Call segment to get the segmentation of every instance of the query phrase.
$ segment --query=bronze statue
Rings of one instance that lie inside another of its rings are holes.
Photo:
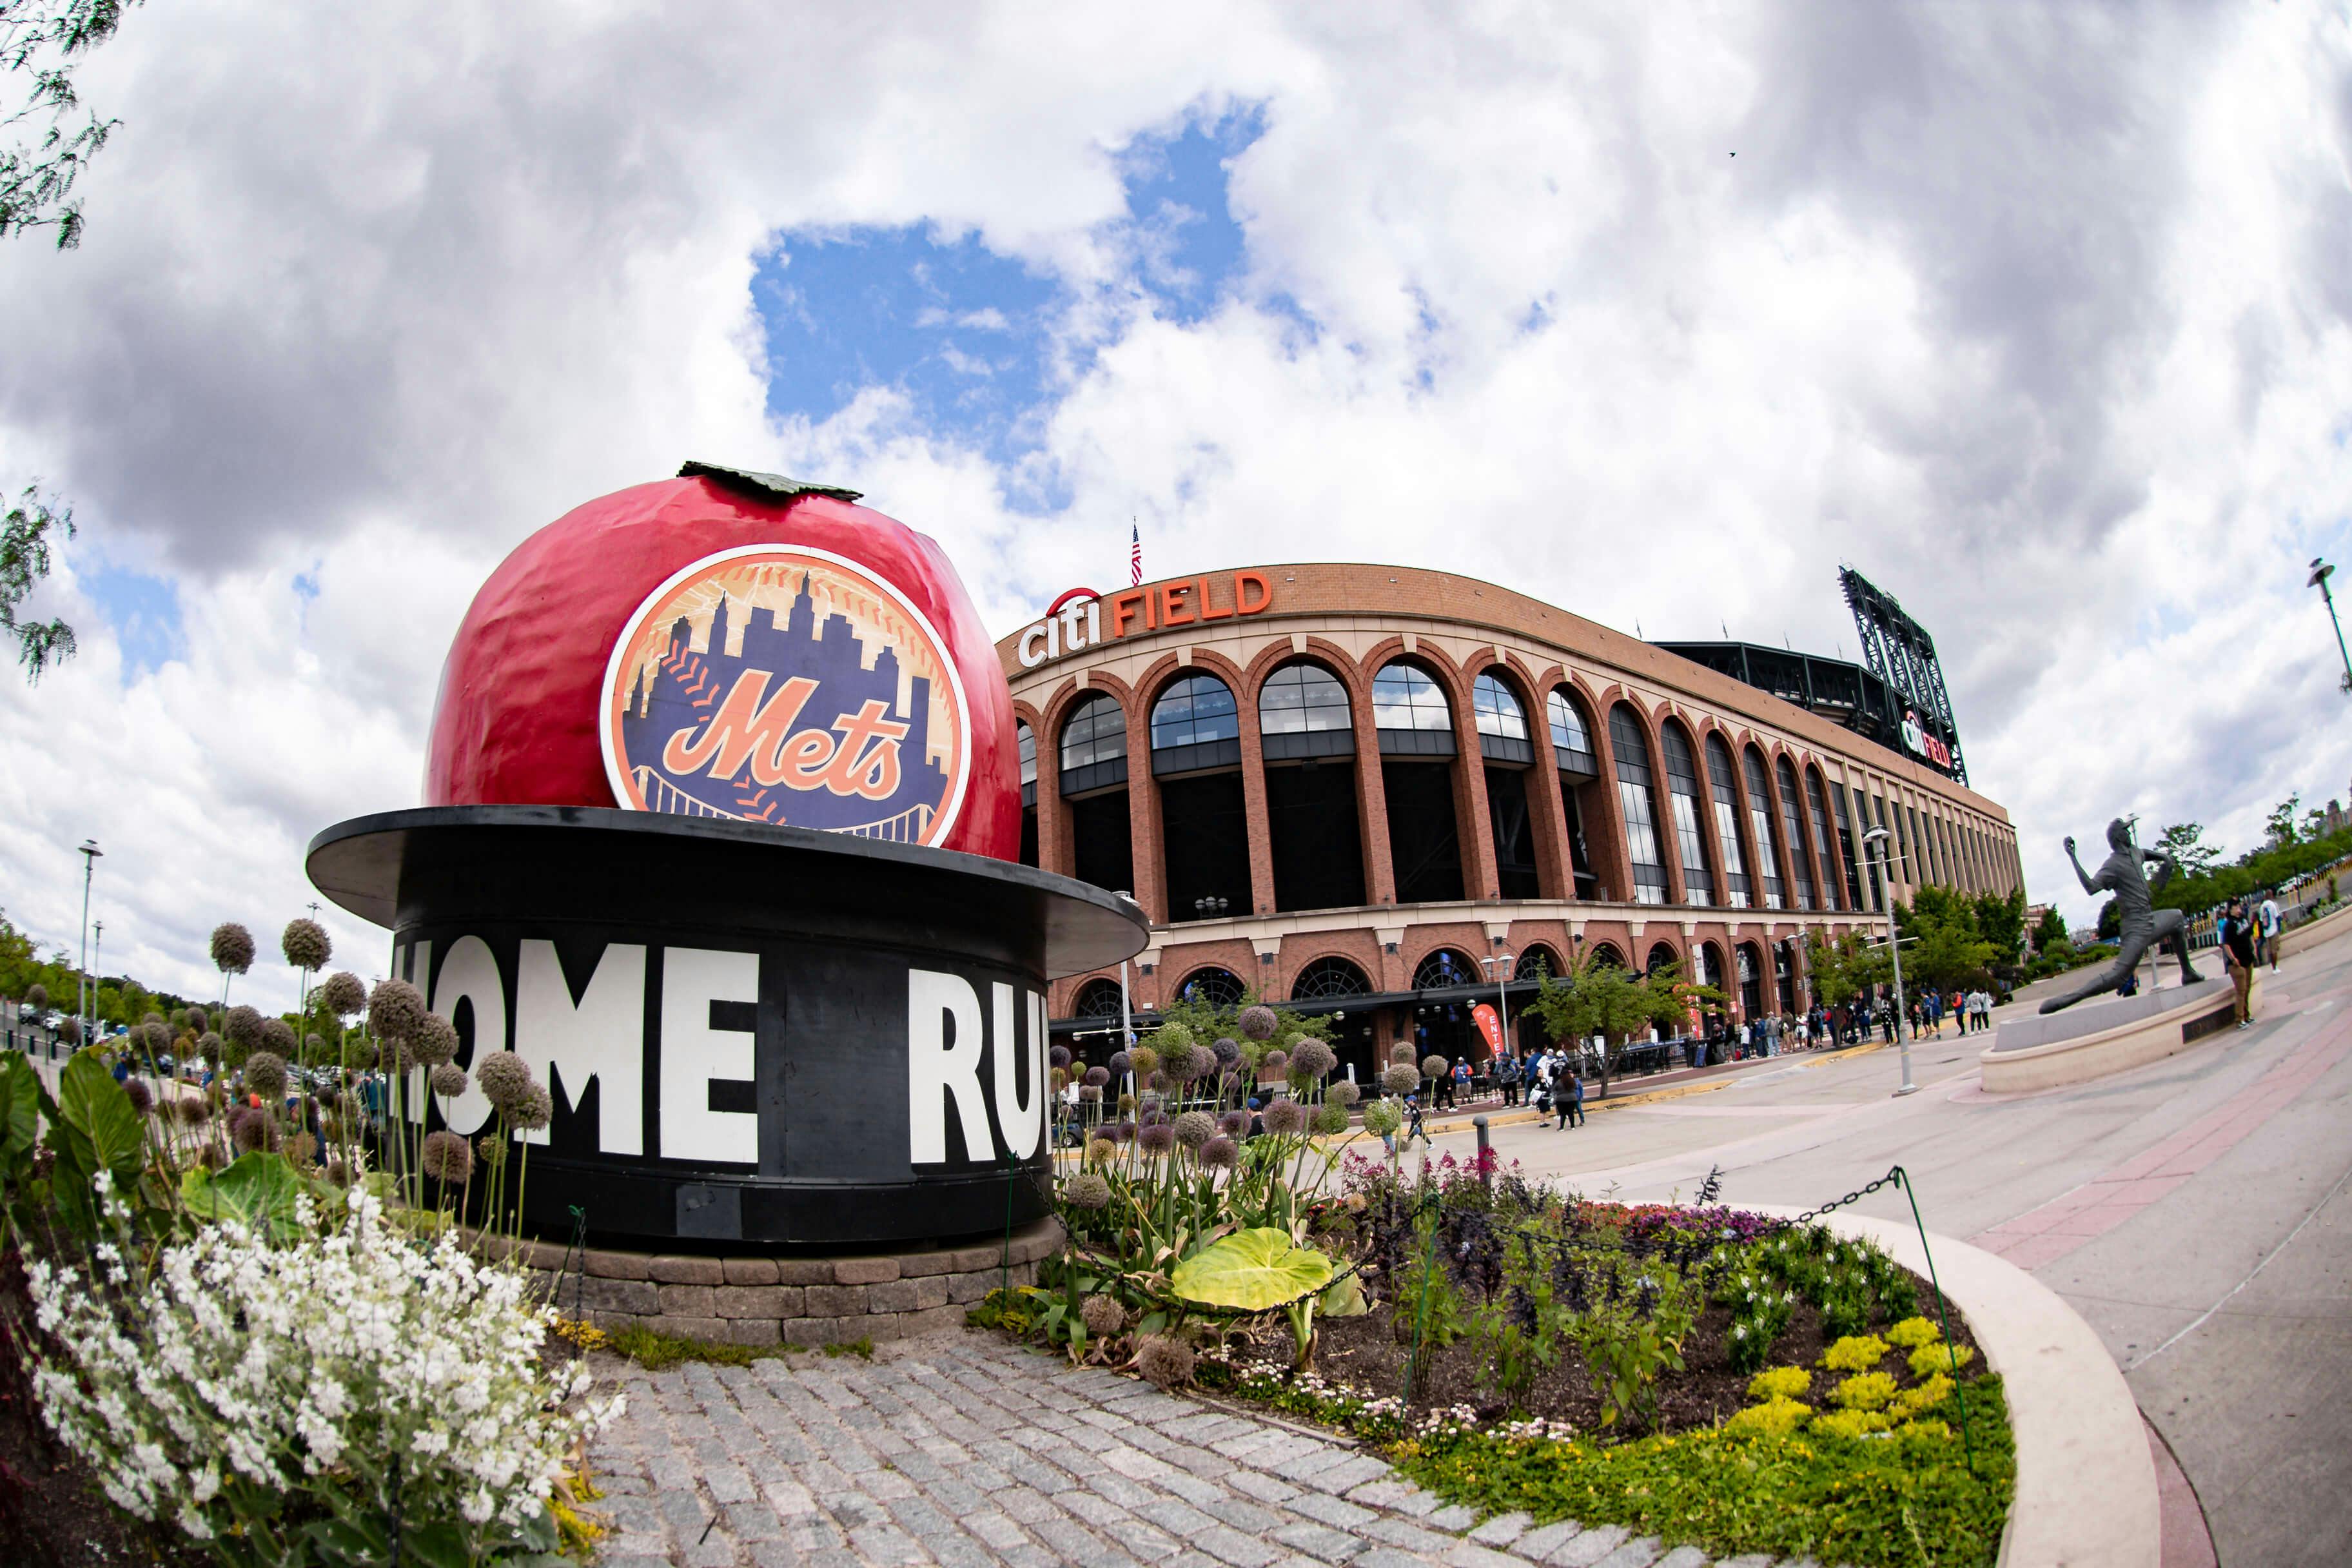
[[[2069,836],[2063,844],[2085,892],[2095,898],[2103,891],[2114,893],[2120,918],[2119,951],[2114,963],[2073,992],[2044,1001],[2038,1011],[2046,1016],[2095,994],[2116,989],[2133,972],[2151,945],[2169,941],[2179,963],[2184,985],[2202,980],[2190,962],[2182,912],[2176,909],[2154,910],[2151,900],[2177,869],[2177,860],[2165,849],[2143,849],[2133,843],[2128,824],[2117,818],[2108,825],[2107,835],[2112,852],[2095,877],[2084,872],[2076,855],[2076,840]],[[2158,869],[2152,881],[2145,873],[2143,862],[2157,862]]]

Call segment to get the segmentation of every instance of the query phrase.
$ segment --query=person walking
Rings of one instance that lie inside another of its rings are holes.
[[[1453,1071],[1454,1082],[1454,1102],[1458,1104],[1471,1098],[1472,1071],[1465,1059],[1456,1058]]]
[[[2223,956],[2233,985],[2237,1029],[2242,1030],[2251,1026],[2251,990],[2257,959],[2256,927],[2242,901],[2232,900],[2219,928]]]
[[[2278,966],[2277,944],[2282,922],[2281,912],[2273,892],[2267,890],[2255,913],[2261,944],[2260,957],[2274,973]]]
[[[1502,1107],[1508,1108],[1516,1106],[1520,1073],[1520,1063],[1516,1056],[1507,1054],[1497,1058],[1494,1065],[1494,1078],[1500,1093]]]
[[[1583,1109],[1583,1086],[1580,1075],[1571,1068],[1563,1090],[1555,1094],[1559,1109],[1559,1127],[1580,1126],[1585,1120]]]

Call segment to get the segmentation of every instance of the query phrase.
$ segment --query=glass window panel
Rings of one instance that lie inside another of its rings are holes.
[[[1374,679],[1372,694],[1375,723],[1377,728],[1397,730],[1446,731],[1452,729],[1451,710],[1444,692],[1427,672],[1408,664],[1393,663],[1381,669]]]
[[[1751,746],[1745,752],[1744,763],[1748,788],[1750,822],[1763,894],[1763,908],[1771,909],[1784,908],[1777,837],[1772,820],[1770,794],[1760,753]]]
[[[1748,908],[1751,902],[1751,887],[1746,869],[1738,819],[1734,772],[1727,746],[1719,735],[1709,735],[1706,746],[1710,785],[1718,839],[1725,863],[1727,903],[1732,907]]]
[[[1658,847],[1654,795],[1646,742],[1638,720],[1628,707],[1620,704],[1611,711],[1610,723],[1620,798],[1634,884],[1634,902],[1663,905],[1666,900],[1667,879]]]
[[[1477,731],[1482,734],[1525,741],[1529,738],[1524,711],[1515,695],[1492,675],[1481,674],[1474,684],[1474,710]]]
[[[1687,903],[1705,906],[1716,898],[1714,879],[1699,823],[1699,795],[1695,760],[1680,725],[1670,723],[1664,727],[1662,738],[1676,838],[1684,869]]]
[[[1036,743],[1034,732],[1026,722],[1016,724],[1019,753],[1021,783],[1024,785],[1034,784],[1036,777]]]
[[[1194,675],[1179,679],[1166,689],[1151,710],[1151,745],[1156,750],[1238,738],[1237,707],[1232,692],[1220,679],[1207,675]]]
[[[1126,730],[1124,715],[1117,700],[1105,695],[1088,699],[1075,713],[1063,730],[1060,766],[1065,772],[1126,757]]]
[[[1810,847],[1804,826],[1795,773],[1790,761],[1785,756],[1777,760],[1775,772],[1779,788],[1781,826],[1790,848],[1791,868],[1796,883],[1797,909],[1810,911],[1814,906]]]
[[[1259,701],[1262,732],[1272,734],[1350,730],[1353,724],[1345,686],[1328,670],[1309,662],[1287,664],[1276,670],[1261,687]]]

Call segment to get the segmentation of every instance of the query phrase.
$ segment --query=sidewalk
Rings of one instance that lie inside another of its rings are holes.
[[[1612,1079],[1612,1093],[1601,1099],[1591,1091],[1596,1079],[1587,1079],[1586,1113],[1653,1102],[1727,1087],[1750,1071],[1824,1062],[1892,1047],[1876,1039],[1857,1046],[1790,1052],[1696,1068],[1681,1068],[1629,1079]],[[1490,1128],[1527,1124],[1549,1119],[1549,1114],[1524,1106],[1504,1107],[1496,1095],[1476,1103],[1425,1118],[1424,1129],[1433,1137],[1471,1131],[1476,1115],[1486,1115]]]

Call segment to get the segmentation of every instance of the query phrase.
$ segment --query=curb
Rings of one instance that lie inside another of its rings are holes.
[[[2114,1359],[2086,1322],[2048,1287],[2002,1258],[1954,1238],[1931,1232],[1936,1272],[1943,1291],[1964,1313],[1990,1369],[2002,1374],[2017,1452],[2017,1487],[1996,1568],[2145,1568],[2162,1560],[2161,1503],[2156,1470],[2138,1405]],[[1928,1273],[1918,1231],[1908,1224],[1839,1213],[1822,1221],[1841,1234],[1871,1241],[1922,1277]],[[1793,1215],[1798,1210],[1759,1205],[1762,1212]]]
[[[1613,1109],[1661,1102],[1702,1093],[1718,1091],[1744,1080],[1744,1074],[1727,1074],[1709,1079],[1685,1083],[1601,1100],[1588,1100],[1585,1108],[1587,1115]],[[1766,1058],[1805,1068],[1848,1058],[1894,1048],[1880,1040],[1828,1052],[1807,1052],[1799,1057]],[[1489,1128],[1519,1125],[1549,1120],[1549,1113],[1515,1108],[1505,1114],[1487,1112]],[[1444,1122],[1424,1122],[1431,1138],[1474,1131],[1473,1119],[1458,1117]]]

